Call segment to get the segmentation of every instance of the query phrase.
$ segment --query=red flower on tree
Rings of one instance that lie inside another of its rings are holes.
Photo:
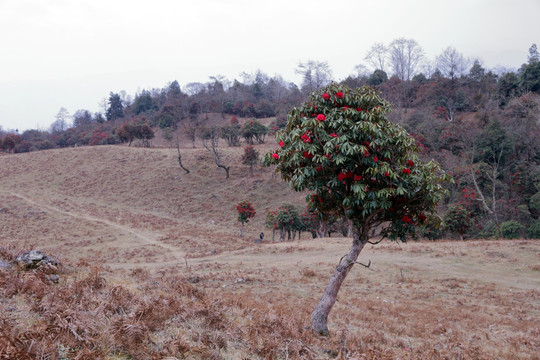
[[[426,216],[423,214],[419,214],[418,217],[423,223],[426,219]]]
[[[411,223],[412,225],[412,221],[411,218],[407,215],[403,215],[402,220],[405,223]]]
[[[362,180],[362,176],[360,175],[354,175],[354,181],[358,181]]]
[[[343,97],[343,93],[340,91],[335,94],[337,96],[335,97],[342,98]]]
[[[277,144],[281,147],[285,146],[284,145],[284,142],[282,141],[281,141]]]
[[[238,221],[241,222],[241,226],[240,235],[242,235],[243,227],[244,223],[250,222],[249,221],[249,219],[255,216],[256,212],[252,204],[248,201],[242,201],[236,205],[236,207],[238,214]]]
[[[407,164],[409,165],[407,166],[413,167],[414,166],[414,162],[412,160],[408,160]]]
[[[277,160],[278,158],[279,160],[279,155],[276,153],[272,153],[272,157]]]
[[[339,136],[334,133],[330,133],[332,134],[329,134],[329,136],[336,138]]]
[[[373,158],[374,162],[378,162],[378,159],[375,155]]]
[[[411,170],[407,168],[405,168],[401,171],[405,174],[410,174],[411,172]]]
[[[325,121],[326,118],[324,114],[318,114],[316,118],[318,121]]]
[[[330,95],[328,93],[324,93],[322,96],[325,100],[329,100],[330,99]]]

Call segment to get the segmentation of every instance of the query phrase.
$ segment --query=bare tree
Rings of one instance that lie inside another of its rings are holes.
[[[211,149],[209,148],[207,143],[203,143],[203,144],[208,151],[212,151],[214,156],[214,160],[218,168],[221,168],[225,170],[226,174],[226,179],[230,178],[229,177],[230,166],[227,166],[222,163],[221,156],[217,148],[219,139],[219,131],[216,129],[211,129],[211,136],[210,141],[211,145]]]
[[[364,59],[376,70],[386,71],[385,65],[388,58],[389,52],[389,48],[383,43],[374,43],[371,48],[366,55]]]
[[[471,162],[470,168],[472,181],[479,198],[477,200],[481,202],[482,207],[493,220],[496,226],[499,237],[503,237],[500,228],[500,223],[499,210],[497,206],[497,202],[496,189],[497,179],[503,170],[501,166],[501,161],[503,153],[503,145],[498,153],[493,153],[491,161],[489,161],[489,166],[491,171],[491,175],[487,170],[483,174],[488,178],[491,183],[491,200],[489,205],[484,195],[477,182],[474,169]],[[473,143],[473,158],[475,149]]]
[[[179,139],[177,135],[176,139],[176,143],[178,154],[178,159],[179,165],[188,175],[190,172],[187,168],[186,169],[182,163],[182,156],[180,150]]]
[[[56,121],[53,122],[50,127],[50,132],[52,133],[56,133],[66,131],[69,126],[69,122],[71,118],[71,116],[66,108],[62,107],[59,111],[56,116]]]
[[[319,89],[320,88],[329,84],[332,79],[332,72],[329,65],[327,61],[318,61],[310,60],[304,63],[300,62],[298,66],[294,71],[302,76],[302,83],[301,87],[303,92],[308,94]]]
[[[355,66],[354,69],[358,78],[369,77],[369,72],[368,68],[364,65],[363,64],[359,64]]]
[[[390,60],[394,74],[399,77],[403,81],[408,81],[415,75],[420,64],[424,56],[424,51],[416,41],[412,39],[399,38],[392,41],[389,47]]]
[[[288,91],[287,86],[287,84],[281,75],[277,75],[275,76],[269,80],[268,85],[269,90],[270,94],[270,97],[273,101],[278,103],[285,98]]]
[[[231,85],[231,81],[229,80],[223,75],[218,74],[218,75],[213,76],[209,76],[209,78],[212,82],[213,83],[218,83],[222,84],[224,90],[226,91]]]
[[[436,59],[436,65],[439,70],[443,75],[452,79],[465,75],[470,67],[471,61],[470,59],[466,58],[453,47],[448,46]]]
[[[98,106],[102,113],[105,114],[107,113],[107,110],[109,106],[108,99],[109,98],[105,97],[98,102]]]
[[[189,95],[197,95],[205,92],[206,88],[207,87],[203,84],[199,82],[190,82],[192,83],[188,83],[185,87],[185,92]]]
[[[428,79],[431,78],[434,73],[436,69],[436,67],[434,61],[428,59],[424,59],[424,60],[420,66],[422,72]]]
[[[133,99],[131,95],[127,94],[128,93],[124,90],[121,90],[119,93],[120,99],[121,97],[122,104],[124,107],[128,107],[129,106],[133,103]]]

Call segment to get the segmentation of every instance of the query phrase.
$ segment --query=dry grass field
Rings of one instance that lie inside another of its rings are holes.
[[[346,253],[351,239],[338,238],[314,239],[307,235],[293,242],[271,243],[271,231],[264,229],[264,211],[286,202],[302,206],[304,195],[292,192],[270,169],[257,168],[253,177],[240,160],[242,148],[220,148],[232,170],[230,180],[216,167],[208,150],[183,148],[183,162],[192,172],[186,175],[178,166],[176,149],[109,146],[63,149],[24,154],[0,155],[0,259],[11,261],[23,250],[39,249],[61,260],[59,284],[48,282],[43,271],[25,272],[12,268],[0,270],[0,359],[411,359],[540,359],[540,242],[534,240],[392,243],[388,241],[363,249],[359,262],[371,262],[371,271],[357,265],[349,274],[329,319],[331,337],[321,338],[308,331],[309,316],[340,257]],[[248,198],[255,206],[258,213],[239,238],[234,204]],[[263,231],[267,240],[260,245],[252,242]],[[262,154],[270,145],[258,145]]]

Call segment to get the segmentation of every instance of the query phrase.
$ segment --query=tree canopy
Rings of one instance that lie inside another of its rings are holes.
[[[394,239],[406,240],[408,236],[415,237],[417,226],[423,224],[427,214],[435,212],[435,207],[445,194],[442,182],[448,179],[437,163],[432,161],[425,163],[418,159],[416,141],[400,126],[390,122],[385,115],[390,111],[390,104],[379,96],[372,88],[366,87],[352,90],[342,85],[332,84],[326,88],[312,94],[307,102],[290,112],[287,128],[275,134],[280,147],[273,152],[266,155],[264,159],[266,165],[275,164],[283,179],[288,181],[296,191],[310,190],[309,203],[322,215],[334,215],[352,220],[356,227],[361,228],[383,225],[382,235]]]

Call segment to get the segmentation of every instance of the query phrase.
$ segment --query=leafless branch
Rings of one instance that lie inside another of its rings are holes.
[[[354,263],[362,266],[370,270],[370,271],[374,271],[374,270],[370,268],[371,262],[371,261],[370,259],[367,265],[366,265],[359,262],[354,262]]]
[[[370,262],[366,265],[359,262],[351,261],[350,262],[350,263],[345,266],[348,267],[349,267],[353,265],[353,264],[357,264],[362,266],[372,271],[374,271],[374,270],[370,268],[371,262],[371,260],[368,261]],[[338,264],[341,264],[342,260],[349,254],[345,254],[347,255],[342,256]]]
[[[374,245],[378,244],[384,240],[384,237],[383,237],[377,241],[373,242],[368,240],[366,242],[369,244]]]

